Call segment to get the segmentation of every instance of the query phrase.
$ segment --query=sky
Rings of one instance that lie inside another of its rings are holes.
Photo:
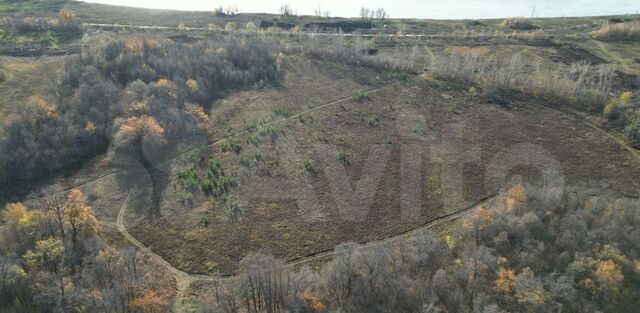
[[[393,18],[425,18],[448,19],[483,18],[494,18],[524,16],[529,17],[533,14],[538,17],[584,16],[595,15],[609,15],[634,13],[640,13],[640,0],[370,0],[366,1],[356,0],[325,0],[321,1],[297,0],[268,1],[262,0],[225,0],[219,1],[209,0],[84,0],[90,2],[151,8],[205,11],[211,11],[218,7],[236,6],[241,13],[277,13],[280,6],[285,3],[290,5],[299,15],[311,15],[317,7],[321,7],[323,11],[329,11],[331,16],[350,17],[357,16],[361,7],[376,8],[384,8]]]

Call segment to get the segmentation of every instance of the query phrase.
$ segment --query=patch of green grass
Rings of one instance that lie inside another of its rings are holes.
[[[258,146],[262,141],[261,135],[260,137],[259,134],[255,133],[251,133],[249,136],[248,141],[250,143],[254,145],[254,146]]]
[[[393,79],[401,81],[407,81],[409,76],[407,72],[403,71],[390,71],[386,73],[385,74],[385,78],[389,79]]]
[[[178,184],[180,187],[178,194],[178,196],[183,203],[192,203],[193,199],[193,194],[197,191],[200,184],[198,180],[197,172],[195,166],[193,166],[183,171],[178,173]]]
[[[269,124],[263,127],[262,127],[258,130],[258,134],[260,137],[264,137],[268,136],[270,137],[272,142],[276,142],[275,141],[278,137],[281,131],[282,127],[282,126],[274,124]]]
[[[241,165],[247,168],[251,166],[251,162],[249,156],[248,156],[245,154],[241,154],[239,158],[240,162]]]
[[[353,94],[352,99],[356,102],[361,103],[369,99],[370,99],[369,96],[368,91],[363,89],[364,90],[360,90]]]
[[[308,172],[313,174],[314,172],[315,174],[315,162],[311,159],[304,159],[302,162],[303,168]]]
[[[346,151],[342,148],[338,148],[336,152],[336,155],[339,161],[344,165],[348,165],[349,163],[348,155],[347,155]]]
[[[237,154],[242,150],[241,144],[240,143],[237,139],[233,138],[229,138],[227,139],[223,139],[220,143],[221,150],[223,153],[226,152],[233,152]]]
[[[205,178],[200,181],[200,186],[203,192],[208,196],[212,196],[216,198],[220,197],[229,191],[235,184],[235,178],[225,175],[220,161],[214,159],[210,159],[207,164],[207,174]]]
[[[339,140],[339,144],[343,147],[346,147],[350,146],[351,142],[350,141],[347,137],[342,136],[337,140]]]
[[[635,130],[639,130],[640,128],[640,116],[630,112],[628,112],[624,114],[624,119],[625,125],[626,125]]]
[[[366,117],[366,121],[370,126],[374,126],[374,127],[378,125],[379,123],[379,118],[377,114],[373,113]]]
[[[241,212],[241,210],[239,204],[236,199],[232,196],[228,196],[224,198],[225,212],[225,214],[227,217],[231,222],[235,222],[239,216]]]
[[[279,106],[274,109],[274,113],[279,116],[285,117],[289,117],[290,115],[289,110],[287,106]]]

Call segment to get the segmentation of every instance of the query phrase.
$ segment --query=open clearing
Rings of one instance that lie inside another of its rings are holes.
[[[640,173],[633,155],[609,137],[568,115],[562,115],[522,96],[512,96],[507,107],[488,103],[480,98],[470,98],[466,86],[431,79],[423,75],[406,82],[397,82],[368,94],[370,99],[360,103],[348,98],[350,93],[368,85],[351,78],[341,94],[320,92],[305,105],[299,105],[297,92],[304,88],[334,87],[328,78],[317,75],[315,81],[327,82],[316,85],[302,80],[284,81],[280,90],[291,91],[274,94],[272,90],[243,92],[226,98],[217,108],[220,118],[231,122],[235,130],[243,130],[243,120],[238,115],[240,103],[247,107],[247,115],[259,120],[280,119],[272,111],[282,103],[288,105],[292,115],[341,97],[348,99],[287,119],[276,139],[254,144],[248,142],[253,130],[236,137],[242,146],[241,153],[222,152],[219,144],[213,144],[197,154],[177,159],[169,166],[173,173],[164,196],[160,218],[148,218],[146,211],[150,204],[149,184],[142,183],[125,219],[125,225],[132,235],[179,269],[192,273],[232,273],[238,261],[249,252],[262,251],[290,260],[332,249],[336,244],[346,241],[367,242],[407,231],[496,192],[485,182],[492,174],[515,165],[500,163],[506,155],[514,155],[519,162],[530,153],[547,153],[568,185],[584,184],[586,188],[606,188],[635,197],[640,183],[635,179]],[[226,173],[240,178],[238,185],[232,193],[240,204],[242,214],[234,224],[224,214],[224,203],[198,195],[191,205],[180,200],[176,174],[195,163],[200,167],[211,158],[220,160]],[[352,187],[372,168],[381,168],[380,182],[371,186],[358,185],[365,190],[374,190],[375,196],[363,221],[353,222],[344,219],[337,204],[335,175],[342,165],[336,158],[336,149],[343,149],[350,160],[344,167],[349,184],[337,188]],[[407,218],[400,213],[401,154],[420,155],[421,172],[414,186],[421,186],[422,205],[417,215]],[[113,218],[119,202],[103,201],[97,192],[96,209],[102,221]],[[511,169],[510,175],[520,175],[529,182],[542,181],[541,173],[530,165]],[[287,67],[286,77],[306,77],[315,68],[302,66]],[[261,153],[261,161],[245,166],[241,165],[240,156]],[[447,170],[460,170],[463,183],[450,182]],[[309,173],[302,165],[303,160],[313,160],[316,173]],[[446,195],[460,194],[459,203],[446,202]],[[114,194],[114,187],[98,184],[109,194]],[[120,188],[127,191],[126,177]],[[382,152],[371,154],[371,148]],[[387,159],[375,159],[387,154]],[[347,80],[340,74],[337,79]]]
[[[553,169],[564,178],[564,184],[592,190],[605,190],[629,197],[640,198],[640,169],[637,150],[623,144],[624,140],[601,119],[574,112],[566,103],[509,92],[499,92],[499,105],[482,95],[482,89],[472,93],[472,85],[436,79],[430,71],[423,71],[433,54],[465,56],[471,54],[502,60],[518,53],[526,63],[522,71],[535,76],[558,67],[567,68],[576,63],[590,64],[590,69],[614,68],[613,91],[634,90],[640,86],[640,47],[637,42],[607,43],[585,38],[561,44],[537,38],[501,35],[440,34],[461,26],[462,22],[438,21],[432,29],[419,22],[404,21],[407,30],[430,34],[424,37],[370,37],[366,47],[374,47],[379,55],[414,60],[420,65],[413,74],[381,71],[359,65],[309,58],[297,53],[278,55],[280,76],[279,82],[230,91],[210,106],[208,128],[199,137],[179,144],[183,153],[156,166],[166,172],[159,216],[148,216],[152,202],[152,186],[142,167],[113,165],[104,155],[96,158],[77,171],[30,195],[31,203],[48,188],[62,190],[77,186],[87,195],[108,238],[118,245],[132,244],[149,256],[149,261],[169,269],[183,294],[192,282],[233,275],[243,257],[256,252],[265,252],[286,260],[292,266],[328,257],[335,246],[344,242],[379,242],[414,230],[448,222],[499,191],[502,182],[522,180],[537,185],[546,183],[544,170]],[[3,56],[1,65],[8,79],[0,85],[0,113],[12,112],[22,100],[43,92],[62,64],[65,57],[18,58]],[[185,192],[181,175],[193,167],[201,180],[213,160],[219,161],[225,175],[234,179],[233,187],[223,196],[208,196],[201,190]],[[585,18],[568,22],[561,19],[541,21],[548,34],[566,34],[569,30],[582,32],[597,29],[595,19]],[[149,31],[154,36],[190,43],[206,38],[208,34],[170,30]],[[206,27],[209,16],[186,13],[163,23],[173,28],[178,21],[191,19],[191,26]],[[89,22],[104,22],[100,16],[102,7],[79,5],[77,10]],[[484,21],[485,25],[469,29],[477,32],[495,30],[497,21]],[[98,39],[121,34],[116,30],[95,30]],[[160,25],[167,13],[159,10],[151,18]],[[132,29],[121,32],[129,36],[147,31]],[[132,21],[132,16],[122,16],[111,22]],[[223,19],[245,22],[246,16]],[[110,14],[120,14],[121,8],[111,8]],[[235,211],[229,215],[229,202],[231,198]]]

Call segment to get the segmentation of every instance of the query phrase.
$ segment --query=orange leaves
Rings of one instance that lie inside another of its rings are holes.
[[[162,78],[164,79],[159,79],[156,83],[158,87],[163,88],[171,88],[174,86],[172,82],[167,79],[166,79]]]
[[[74,22],[76,18],[76,14],[75,11],[68,9],[62,9],[59,13],[59,20],[64,23],[72,23]]]
[[[78,228],[83,233],[86,235],[91,235],[96,233],[98,229],[98,223],[91,207],[86,204],[87,200],[80,190],[72,190],[68,196],[67,206],[65,210],[65,217],[68,222]]]
[[[479,208],[476,214],[477,218],[483,225],[487,225],[491,223],[493,220],[494,216],[494,212],[483,207],[482,207],[480,208]]]
[[[518,184],[508,190],[505,202],[506,202],[506,206],[508,210],[512,210],[516,208],[525,202],[527,195],[526,191],[522,185]]]
[[[166,91],[168,95],[172,98],[176,99],[178,94],[177,86],[171,81],[163,78],[157,81],[156,86],[161,89]]]
[[[144,40],[140,38],[136,37],[129,37],[131,38],[127,38],[124,42],[125,47],[132,52],[138,54],[142,53],[144,46]]]
[[[199,85],[197,81],[193,79],[190,79],[186,81],[186,85],[191,92],[197,92],[199,89]]]
[[[119,128],[115,137],[125,141],[137,138],[155,141],[162,140],[164,130],[154,118],[150,116],[144,115],[145,116],[133,117],[129,117]]]
[[[300,297],[307,305],[311,310],[313,312],[321,312],[325,310],[325,305],[322,301],[322,300],[319,296],[308,289],[305,289],[300,295]]]
[[[131,312],[142,313],[151,313],[164,312],[166,311],[170,296],[168,292],[164,290],[157,291],[146,288],[137,292],[133,300],[129,304],[129,308]]]
[[[8,203],[5,207],[3,214],[3,219],[5,223],[10,224],[25,224],[28,220],[28,212],[25,206],[21,203]]]
[[[607,290],[617,291],[621,284],[624,279],[624,277],[620,267],[614,261],[609,259],[605,261],[600,261],[597,266],[596,275],[595,275],[598,282],[600,282],[604,288],[609,289]]]
[[[36,95],[29,98],[30,103],[33,107],[37,111],[38,117],[50,119],[56,119],[59,117],[59,113],[56,107],[41,97]]]
[[[494,287],[496,290],[505,294],[510,294],[512,291],[515,284],[516,279],[516,275],[514,271],[509,269],[500,268],[498,272],[498,277],[494,283]]]
[[[194,104],[187,104],[185,108],[185,111],[196,118],[198,120],[199,126],[204,128],[209,122],[209,117],[208,115],[200,105]]]

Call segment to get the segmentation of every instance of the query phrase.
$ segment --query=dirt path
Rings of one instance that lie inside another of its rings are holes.
[[[116,228],[123,236],[129,242],[149,257],[152,261],[165,267],[176,279],[177,292],[174,301],[174,312],[183,312],[186,301],[186,293],[192,283],[200,281],[227,281],[235,279],[235,277],[219,277],[189,274],[176,268],[163,258],[130,234],[124,225],[124,221],[129,202],[136,192],[136,184],[129,191],[118,212],[116,223],[100,222],[104,226]],[[391,243],[406,239],[420,232],[472,214],[475,210],[495,200],[495,194],[471,206],[449,215],[443,216],[406,232],[385,238],[360,244],[364,247],[369,247],[374,245]],[[583,116],[577,112],[561,110],[542,104],[544,108],[569,116],[585,124],[617,142],[630,152],[640,161],[640,153],[635,149],[629,146],[623,139],[612,134],[598,126],[590,122]],[[285,122],[290,119],[297,118],[302,115],[311,113],[342,102],[351,98],[351,96],[345,96],[310,109],[301,111],[285,118],[278,119],[259,125],[258,129]],[[205,144],[191,148],[176,155],[160,164],[159,166],[164,166],[187,154],[200,148],[218,144],[224,140],[240,136],[250,131],[245,129],[227,135],[220,138],[214,139]],[[288,261],[287,266],[292,268],[331,257],[335,254],[334,250],[326,250]],[[124,171],[112,170],[98,175],[64,190],[76,188],[111,175],[126,172],[135,172],[140,170]],[[368,89],[367,92],[374,92],[389,86],[395,85],[400,82],[393,82]],[[218,250],[198,244],[198,247],[220,254]],[[194,244],[189,241],[184,244]],[[177,234],[169,234],[175,237]]]
[[[624,70],[628,72],[632,71],[626,61],[616,53],[611,51],[607,48],[607,44],[601,41],[597,40],[592,40],[595,44],[601,51],[601,52],[605,58],[616,64],[620,65]]]
[[[124,216],[130,200],[135,193],[136,186],[132,187],[120,208],[115,225],[119,231],[127,241],[149,257],[151,261],[164,267],[175,277],[177,291],[173,301],[173,312],[181,312],[186,311],[184,306],[186,303],[186,293],[192,282],[199,281],[212,281],[216,278],[202,275],[193,275],[180,270],[175,267],[138,240],[128,232],[124,224]]]
[[[158,167],[163,167],[180,158],[199,149],[219,144],[223,141],[249,133],[252,130],[243,129],[218,138],[214,138],[201,145],[194,146],[175,155],[159,164]],[[313,108],[301,111],[283,118],[278,119],[258,125],[256,130],[288,121],[299,117],[302,115],[308,114],[342,102],[352,98],[353,96],[349,95],[320,105]],[[104,178],[119,174],[127,174],[139,172],[143,173],[143,170],[138,168],[131,170],[110,170],[88,178],[59,190],[59,192],[67,192],[71,190],[76,189]],[[366,90],[368,93],[375,92],[387,87],[399,84],[400,82],[396,81],[374,87]],[[40,197],[41,195],[36,194],[26,198],[27,200]]]
[[[218,277],[203,275],[196,275],[187,273],[176,268],[170,263],[142,243],[129,233],[124,224],[124,219],[129,202],[136,191],[136,186],[133,186],[127,195],[119,210],[116,223],[102,222],[103,225],[117,228],[124,238],[143,253],[148,256],[151,261],[164,267],[175,277],[177,291],[173,301],[173,312],[188,312],[188,301],[187,292],[191,284],[195,282],[210,281],[230,281],[237,278],[233,276],[225,277]],[[369,247],[381,244],[387,244],[410,238],[414,235],[426,230],[460,218],[471,214],[477,209],[482,207],[495,199],[495,195],[486,198],[475,204],[455,213],[440,217],[423,225],[406,232],[385,238],[364,243],[359,247]],[[334,249],[320,252],[297,259],[291,260],[286,263],[287,267],[292,268],[327,258],[332,257],[335,253]]]

